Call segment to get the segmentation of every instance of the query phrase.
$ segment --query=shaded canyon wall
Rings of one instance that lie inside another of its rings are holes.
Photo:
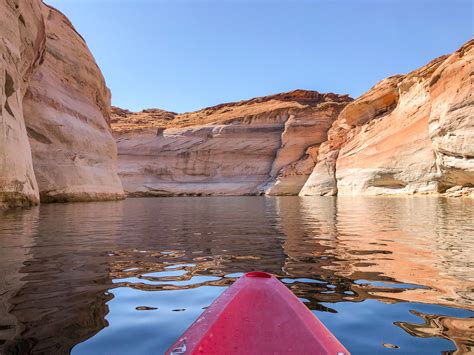
[[[0,36],[2,43],[0,50],[0,208],[17,207],[26,207],[42,201],[68,201],[98,199],[114,199],[123,197],[123,192],[116,168],[116,146],[109,128],[110,95],[102,75],[84,41],[64,15],[38,0],[13,0],[0,3]]]
[[[0,2],[0,142],[0,207],[23,207],[38,203],[39,199],[38,188],[34,174],[30,148],[26,132],[23,114],[23,99],[31,74],[43,59],[45,47],[45,26],[41,13],[40,1],[16,0]]]
[[[116,163],[117,149],[109,127],[110,115],[110,93],[101,72],[87,46],[82,38],[63,14],[52,8],[43,5],[43,16],[46,21],[47,40],[44,61],[32,77],[24,101],[24,114],[32,152],[34,169],[40,192],[40,198],[42,202],[102,200],[123,198],[123,190],[117,174]]]

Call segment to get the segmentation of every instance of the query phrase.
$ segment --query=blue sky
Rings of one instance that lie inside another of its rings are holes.
[[[386,76],[412,71],[440,55],[452,52],[471,38],[473,9],[471,0],[183,0],[45,0],[50,4],[64,12],[86,40],[100,67],[112,92],[112,104],[133,110],[155,107],[178,112],[192,111],[207,106],[301,88],[324,92],[347,93],[356,98]]]

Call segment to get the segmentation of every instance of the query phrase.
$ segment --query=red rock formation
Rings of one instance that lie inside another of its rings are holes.
[[[127,114],[125,110],[118,110],[112,119],[112,126],[116,133],[119,151],[119,171],[126,191],[132,195],[241,195],[265,193],[283,195],[297,195],[314,166],[314,158],[318,145],[327,139],[326,132],[341,110],[351,99],[346,96],[331,94],[322,94],[312,91],[296,90],[296,91],[211,107],[195,112],[180,115],[160,110],[145,110],[139,113]]]
[[[300,195],[438,193],[454,186],[469,187],[474,186],[474,130],[472,89],[472,78],[473,40],[451,55],[438,58],[427,65],[406,75],[386,78],[344,109],[329,131],[327,142],[321,145],[315,168],[302,190]]]
[[[439,175],[438,183],[440,192],[454,186],[469,186],[474,187],[474,92],[473,75],[474,41],[470,41],[446,59],[436,70],[431,78],[429,91],[431,104],[431,110],[429,120],[429,132],[436,158],[436,164]]]
[[[472,63],[474,42],[470,41],[452,55],[441,57],[412,73],[386,78],[351,104],[349,97],[301,90],[209,107],[195,112],[180,114],[157,109],[148,109],[136,113],[114,107],[112,122],[119,142],[121,174],[130,193],[159,195],[166,194],[290,194],[313,195],[445,193],[450,196],[474,196],[474,139]],[[0,207],[27,206],[38,202],[39,191],[43,201],[71,201],[121,198],[124,194],[116,170],[116,147],[110,132],[110,95],[102,75],[84,41],[64,15],[36,0],[12,0],[0,4],[1,23],[0,102]]]

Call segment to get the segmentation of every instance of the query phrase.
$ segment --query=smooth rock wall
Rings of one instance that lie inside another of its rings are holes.
[[[41,12],[41,6],[38,0],[5,0],[0,2],[0,144],[0,208],[11,207],[25,207],[39,203],[38,189],[33,169],[30,147],[27,136],[23,112],[23,98],[31,75],[37,66],[42,63],[45,44],[45,27]]]
[[[58,202],[124,198],[123,189],[117,174],[116,162],[117,158],[116,145],[110,131],[110,94],[103,77],[85,42],[65,16],[38,0],[4,0],[0,4],[0,208],[27,207],[40,202]]]
[[[110,115],[110,93],[100,70],[82,37],[78,34],[68,19],[58,11],[44,4],[43,15],[46,21],[46,51],[44,61],[32,77],[24,101],[24,113],[33,156],[33,164],[42,202],[58,202],[119,199],[124,197],[122,186],[117,174],[116,162],[117,149],[109,127]]]

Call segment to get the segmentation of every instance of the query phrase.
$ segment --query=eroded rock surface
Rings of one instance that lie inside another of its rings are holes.
[[[38,189],[33,170],[31,154],[25,127],[23,112],[23,98],[31,75],[34,70],[42,62],[45,44],[45,27],[41,12],[40,2],[35,0],[12,0],[0,2],[0,207],[25,207],[39,202]]]
[[[439,176],[438,182],[440,191],[444,191],[448,188],[457,186],[474,187],[474,48],[474,41],[470,41],[446,59],[435,71],[430,82],[430,90],[431,110],[429,120],[429,132],[436,158],[436,165]]]
[[[441,193],[456,186],[458,190],[474,186],[474,117],[472,71],[473,54],[473,40],[451,55],[437,58],[425,66],[406,75],[387,78],[376,85],[366,93],[345,107],[328,132],[328,141],[321,145],[314,170],[299,195],[373,194],[378,195],[425,193]]]
[[[257,98],[240,102],[224,104],[190,113],[179,114],[153,109],[135,113],[115,108],[111,126],[116,132],[119,155],[119,173],[126,191],[130,195],[244,195],[262,193],[284,195],[294,195],[298,193],[312,170],[317,149],[327,138],[327,130],[345,105],[352,100],[348,97],[331,94],[322,94],[312,91],[297,90],[292,92]]]
[[[117,199],[124,196],[121,182],[117,174],[117,149],[109,127],[112,122],[120,153],[120,176],[130,195],[243,195],[248,194],[295,195],[374,194],[378,195],[442,193],[446,196],[474,196],[473,42],[468,42],[452,55],[440,57],[423,67],[408,74],[388,77],[352,103],[350,97],[301,90],[216,106],[189,113],[179,114],[158,109],[147,109],[137,113],[114,107],[111,118],[110,95],[103,77],[84,41],[64,15],[38,0],[11,0],[0,3],[0,208],[32,205],[39,202]]]
[[[110,199],[123,198],[123,192],[116,168],[116,146],[110,130],[110,94],[103,77],[84,41],[64,15],[38,0],[8,0],[0,3],[0,87],[0,207],[25,207],[42,202]]]

